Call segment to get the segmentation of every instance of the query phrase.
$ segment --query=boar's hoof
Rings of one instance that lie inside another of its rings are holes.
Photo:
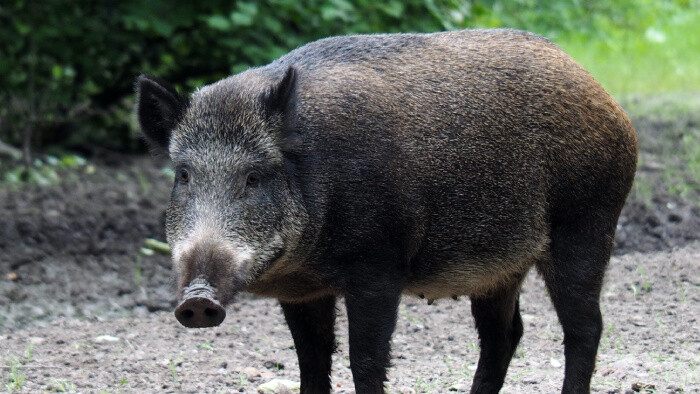
[[[222,323],[226,315],[225,309],[218,302],[206,297],[192,297],[183,301],[175,310],[175,315],[178,321],[184,326],[190,328],[195,328],[212,327],[217,326]]]

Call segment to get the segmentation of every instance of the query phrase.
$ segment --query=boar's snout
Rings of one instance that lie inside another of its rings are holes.
[[[200,328],[217,326],[222,323],[226,315],[226,311],[216,299],[214,289],[207,283],[203,281],[195,281],[184,291],[182,301],[175,310],[174,314],[179,322],[184,326],[190,328]]]

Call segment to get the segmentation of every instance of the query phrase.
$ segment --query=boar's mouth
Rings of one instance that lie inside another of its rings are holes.
[[[174,313],[178,321],[184,326],[190,328],[197,328],[212,327],[220,325],[225,318],[226,312],[216,297],[216,292],[213,286],[209,282],[202,278],[196,278],[183,290],[181,302],[176,308]]]

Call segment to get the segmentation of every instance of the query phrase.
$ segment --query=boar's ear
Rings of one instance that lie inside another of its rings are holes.
[[[168,83],[159,79],[142,75],[137,78],[136,86],[137,94],[137,111],[138,119],[143,135],[155,151],[167,151],[172,130],[176,127],[187,106],[187,99],[179,95],[175,89]]]
[[[296,84],[296,76],[297,72],[294,67],[290,66],[286,71],[283,77],[272,85],[262,96],[261,99],[264,107],[269,116],[275,113],[280,113],[284,114],[287,110]]]

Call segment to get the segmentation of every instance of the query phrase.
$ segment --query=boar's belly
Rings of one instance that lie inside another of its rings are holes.
[[[535,253],[516,259],[485,261],[452,261],[437,265],[434,273],[422,278],[411,277],[404,288],[404,293],[425,298],[431,301],[436,299],[462,296],[477,297],[502,288],[512,286],[520,282],[535,263],[545,261],[548,255],[547,250],[540,250]]]

